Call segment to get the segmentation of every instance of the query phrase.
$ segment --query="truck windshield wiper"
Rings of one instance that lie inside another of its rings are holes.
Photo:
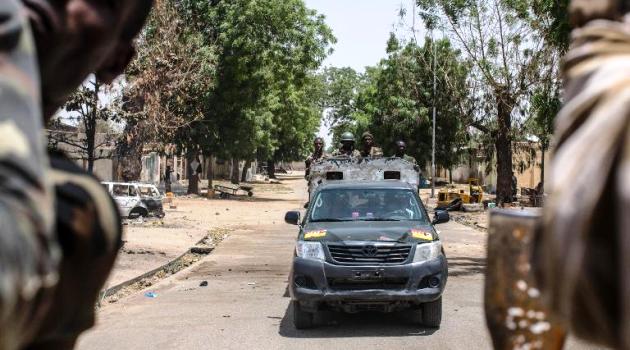
[[[309,222],[344,222],[353,221],[355,220],[348,219],[330,218],[324,218],[320,219],[312,220]]]

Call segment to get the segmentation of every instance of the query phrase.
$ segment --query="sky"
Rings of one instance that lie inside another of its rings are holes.
[[[324,64],[325,66],[350,67],[358,71],[363,72],[366,66],[376,65],[386,54],[386,42],[394,28],[400,21],[398,17],[401,5],[410,10],[413,0],[304,0],[307,6],[326,16],[326,22],[332,29],[337,41],[334,47],[334,53],[328,57]],[[318,135],[325,138],[327,144],[330,144],[329,128],[323,124]]]

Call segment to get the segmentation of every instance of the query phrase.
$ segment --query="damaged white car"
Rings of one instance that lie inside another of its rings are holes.
[[[147,217],[152,216],[160,218],[164,217],[165,213],[163,207],[163,197],[155,185],[149,184],[134,183],[112,182],[102,182],[102,184],[114,198],[120,210],[122,217],[129,218]]]

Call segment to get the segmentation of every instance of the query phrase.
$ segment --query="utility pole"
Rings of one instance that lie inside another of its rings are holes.
[[[433,61],[432,65],[433,77],[433,97],[432,120],[432,153],[431,176],[431,198],[435,198],[435,189],[436,167],[436,161],[435,157],[436,151],[436,116],[437,112],[436,110],[437,88],[437,76],[436,67],[437,56],[435,43],[434,38],[434,32],[432,27],[430,32],[431,40]],[[415,39],[415,31],[416,9],[415,2],[414,0],[413,11],[413,25],[414,41]],[[421,10],[421,13],[427,14],[427,12]]]
[[[431,37],[433,53],[433,68],[432,66],[433,74],[433,104],[432,119],[433,123],[432,132],[432,175],[431,194],[431,198],[435,198],[435,188],[436,166],[435,160],[436,146],[436,83],[436,58],[437,58],[435,45],[433,33],[433,29],[431,29]]]

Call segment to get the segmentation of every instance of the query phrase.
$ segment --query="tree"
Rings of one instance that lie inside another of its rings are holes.
[[[436,132],[438,141],[436,149],[438,165],[449,169],[459,161],[459,151],[465,141],[464,113],[458,104],[451,103],[456,97],[468,94],[466,82],[469,68],[466,62],[461,59],[458,51],[453,49],[448,39],[434,42],[427,38],[424,46],[420,47],[413,43],[403,44],[393,33],[387,43],[388,56],[375,67],[367,67],[365,74],[359,74],[350,68],[331,68],[326,71],[328,91],[327,120],[333,126],[334,140],[343,132],[350,131],[358,136],[369,129],[388,154],[394,154],[394,142],[401,139],[407,142],[409,151],[422,165],[430,160],[432,129],[431,110],[434,102],[433,89],[433,64],[435,55],[437,83],[440,87],[435,97],[438,113]]]
[[[296,97],[303,96],[311,77],[329,52],[329,45],[335,40],[321,15],[307,8],[301,0],[260,0],[219,1],[212,4],[189,0],[182,4],[198,30],[206,34],[206,40],[215,42],[219,48],[216,88],[207,101],[204,122],[212,125],[221,125],[216,129],[216,143],[222,146],[219,151],[222,157],[250,160],[257,156],[263,156],[273,162],[274,158],[286,156],[289,146],[280,151],[282,145],[290,145],[294,135],[290,126],[292,123],[298,125],[311,116],[307,109],[289,108],[284,103],[296,101]],[[301,98],[297,98],[300,103],[306,102]],[[291,103],[288,104],[289,107],[296,107]]]
[[[116,115],[110,107],[99,103],[99,94],[101,90],[101,85],[97,78],[93,78],[78,89],[64,105],[65,117],[57,117],[51,121],[51,130],[49,130],[49,144],[54,148],[58,148],[60,144],[69,146],[68,153],[73,157],[87,161],[87,172],[93,175],[95,160],[110,158],[111,154],[104,152],[103,147],[111,145],[116,135],[112,134],[107,126],[110,121],[116,121]],[[67,131],[67,125],[77,125],[76,130]],[[103,132],[97,136],[100,127]]]
[[[128,70],[127,75],[128,81],[124,94],[124,105],[126,125],[124,134],[118,145],[118,153],[122,166],[121,173],[124,180],[138,180],[141,169],[141,158],[145,145],[153,142],[155,147],[161,147],[170,143],[176,144],[178,150],[190,155],[189,162],[193,161],[192,155],[201,148],[200,144],[214,138],[217,126],[204,121],[204,117],[208,98],[214,92],[217,57],[217,47],[205,39],[205,33],[199,32],[195,23],[191,23],[180,8],[181,2],[172,0],[157,0],[147,24],[138,42],[138,54]]]
[[[525,0],[462,1],[458,0],[418,0],[419,7],[424,10],[423,16],[428,25],[440,28],[456,42],[472,65],[471,77],[479,83],[480,89],[475,91],[478,107],[467,123],[487,135],[494,145],[494,153],[496,157],[497,181],[497,199],[501,204],[512,200],[511,175],[513,170],[512,157],[512,144],[519,119],[523,121],[526,106],[535,86],[541,81],[540,70],[548,63],[549,51],[545,36],[532,23],[533,14],[527,18],[523,16],[532,12]],[[538,19],[537,24],[552,19],[548,16]]]
[[[467,63],[460,58],[460,53],[452,48],[449,40],[445,39],[433,42],[430,38],[426,38],[424,46],[420,47],[413,43],[403,45],[392,35],[388,44],[388,57],[381,62],[381,72],[378,77],[376,98],[378,107],[369,126],[391,154],[394,150],[393,142],[400,138],[408,142],[408,150],[422,165],[430,160],[432,145],[432,106],[436,104],[436,164],[449,170],[459,162],[459,151],[466,142],[466,130],[463,121],[467,116],[466,111],[460,109],[458,105],[452,102],[457,98],[466,98],[469,92],[467,82],[469,67]],[[438,89],[433,93],[434,70]]]
[[[515,2],[511,5],[519,11],[519,16],[525,20],[544,37],[549,48],[549,61],[542,73],[542,82],[534,91],[531,97],[530,110],[530,116],[525,125],[525,133],[534,135],[539,141],[541,147],[542,159],[540,166],[541,172],[541,181],[545,180],[545,154],[549,149],[554,127],[555,118],[561,107],[561,97],[560,58],[568,51],[570,29],[568,5],[570,0],[544,0],[529,2]]]

